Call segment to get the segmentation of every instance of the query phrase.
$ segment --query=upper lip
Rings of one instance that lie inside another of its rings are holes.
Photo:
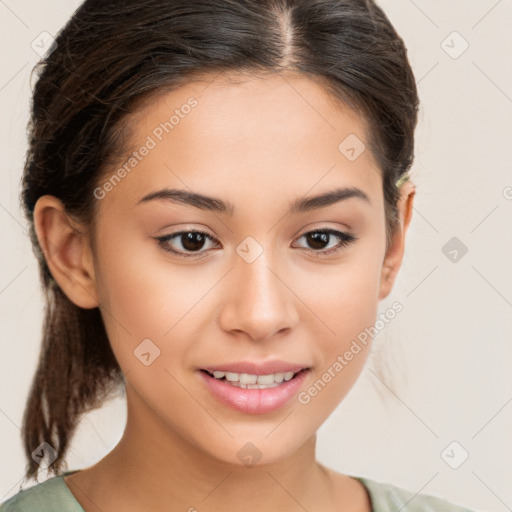
[[[308,365],[297,364],[279,360],[273,360],[265,362],[254,362],[246,361],[212,365],[201,369],[211,372],[216,371],[230,372],[240,374],[242,373],[258,375],[266,375],[270,374],[291,372],[296,373],[304,369],[309,369]]]

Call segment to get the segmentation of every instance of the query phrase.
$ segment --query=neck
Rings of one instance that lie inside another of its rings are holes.
[[[265,510],[334,510],[331,474],[315,460],[316,433],[309,438],[292,454],[273,463],[252,465],[232,464],[214,457],[199,447],[191,444],[185,437],[158,419],[154,413],[140,410],[141,399],[128,395],[128,419],[122,438],[113,450],[93,467],[82,472],[89,473],[83,495],[95,495],[91,501],[102,510],[121,509],[126,511],[148,509],[155,511],[186,511],[193,512],[206,508],[212,512],[241,509],[248,512]],[[213,435],[205,431],[205,439],[214,443]],[[131,414],[135,405],[138,409],[137,414]],[[95,509],[87,506],[87,512]]]

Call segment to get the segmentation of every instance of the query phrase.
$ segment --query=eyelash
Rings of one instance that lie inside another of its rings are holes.
[[[339,242],[337,246],[326,250],[317,250],[311,249],[314,253],[322,255],[328,255],[334,252],[337,252],[343,249],[350,244],[358,239],[358,238],[351,234],[328,228],[313,230],[302,234],[299,239],[307,235],[314,233],[318,233],[332,235],[338,238]],[[168,241],[178,237],[184,234],[193,233],[198,233],[213,241],[215,240],[209,234],[201,230],[189,230],[187,231],[182,231],[156,238],[158,245],[165,251],[184,258],[193,257],[201,257],[199,255],[207,251],[198,251],[187,254],[170,248]],[[216,248],[219,244],[215,242]]]

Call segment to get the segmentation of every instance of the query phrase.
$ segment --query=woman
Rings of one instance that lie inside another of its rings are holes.
[[[372,342],[360,338],[376,320],[378,302],[389,295],[400,267],[416,189],[406,175],[412,164],[418,100],[415,82],[402,41],[381,9],[369,1],[144,1],[85,2],[69,21],[45,61],[34,92],[30,147],[24,175],[22,197],[48,301],[42,353],[25,412],[23,428],[29,478],[46,466],[58,476],[19,493],[2,505],[1,510],[134,510],[313,510],[317,511],[466,510],[445,500],[329,469],[315,460],[316,431],[352,388],[363,368]],[[87,469],[60,472],[79,415],[100,404],[109,392],[121,386],[126,388],[128,419],[122,439],[102,460]]]

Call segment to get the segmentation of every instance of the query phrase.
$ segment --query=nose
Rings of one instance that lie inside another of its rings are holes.
[[[264,341],[294,328],[298,322],[299,316],[296,306],[296,298],[285,278],[283,272],[271,267],[264,251],[254,262],[248,263],[241,258],[236,261],[235,266],[226,285],[229,289],[226,295],[228,299],[224,302],[219,319],[221,328],[227,332],[244,335],[256,341]]]

